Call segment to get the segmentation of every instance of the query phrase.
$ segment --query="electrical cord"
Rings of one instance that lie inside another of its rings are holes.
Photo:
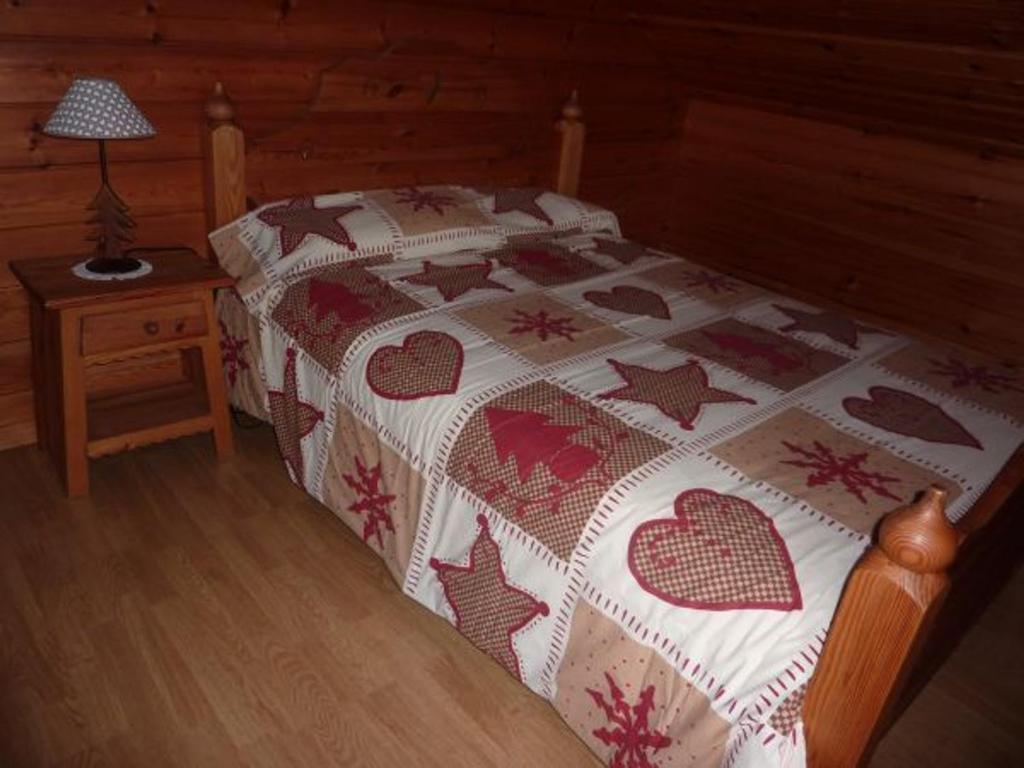
[[[251,430],[266,426],[266,422],[259,419],[239,408],[232,406],[230,410],[234,423],[240,428],[246,430]]]

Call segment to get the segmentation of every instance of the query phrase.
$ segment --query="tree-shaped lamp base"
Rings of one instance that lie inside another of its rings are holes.
[[[142,262],[137,259],[130,257],[124,257],[112,258],[104,256],[97,256],[86,263],[85,268],[90,272],[96,274],[123,274],[133,272],[141,268]]]
[[[96,213],[89,221],[98,225],[98,232],[88,239],[97,241],[97,256],[86,264],[86,270],[96,274],[122,274],[136,271],[142,263],[137,259],[122,254],[122,244],[129,243],[134,239],[132,234],[135,224],[129,213],[129,208],[113,190],[108,181],[105,141],[99,140],[99,150],[101,177],[101,186],[88,207]]]

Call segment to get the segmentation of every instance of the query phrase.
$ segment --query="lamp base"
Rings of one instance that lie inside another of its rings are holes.
[[[153,266],[150,262],[143,260],[138,260],[139,265],[134,271],[122,272],[115,271],[99,272],[90,268],[90,262],[98,260],[94,258],[88,261],[82,261],[72,267],[71,271],[78,279],[93,281],[129,281],[141,278],[153,272]]]
[[[115,258],[103,256],[98,256],[86,262],[85,269],[89,272],[102,275],[133,273],[141,268],[142,262],[137,259],[129,257],[119,257]]]

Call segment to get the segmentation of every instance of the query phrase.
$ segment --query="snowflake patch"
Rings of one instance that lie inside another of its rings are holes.
[[[382,470],[380,462],[368,469],[357,456],[355,462],[356,473],[343,475],[344,480],[357,496],[356,500],[348,505],[347,509],[363,518],[363,526],[362,537],[364,542],[368,542],[372,538],[376,539],[378,547],[383,549],[384,545],[383,537],[384,531],[394,533],[395,529],[392,519],[390,509],[396,497],[391,494],[385,494],[381,486]]]
[[[651,728],[649,720],[654,708],[655,687],[651,684],[642,690],[636,702],[631,704],[610,673],[604,672],[609,694],[607,699],[603,691],[587,688],[587,692],[604,715],[608,724],[594,730],[593,735],[606,745],[612,747],[614,751],[608,763],[611,768],[657,768],[651,759],[658,751],[671,745],[673,740],[664,734]]]

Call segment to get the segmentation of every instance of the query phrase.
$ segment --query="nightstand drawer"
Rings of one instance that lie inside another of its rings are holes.
[[[127,351],[152,344],[206,335],[207,327],[203,306],[199,301],[185,302],[106,314],[89,315],[82,319],[82,354],[87,356],[106,352]]]

